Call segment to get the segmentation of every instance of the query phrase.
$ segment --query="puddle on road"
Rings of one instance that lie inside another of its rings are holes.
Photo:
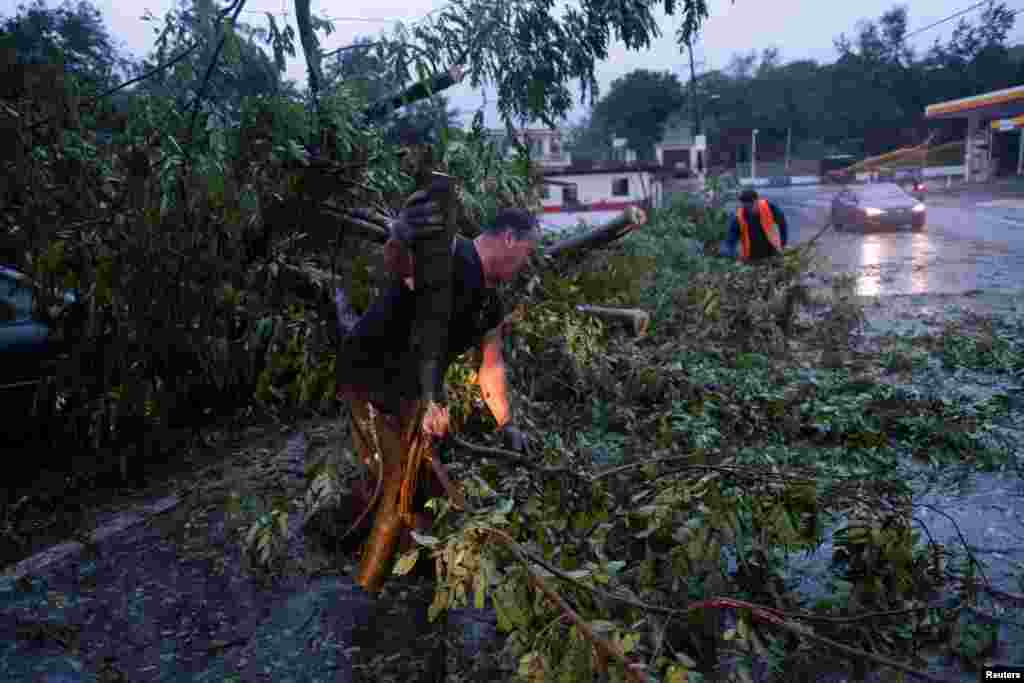
[[[828,234],[820,241],[818,249],[824,267],[820,280],[829,283],[834,274],[850,273],[856,276],[856,293],[861,296],[932,294],[957,294],[972,290],[1012,289],[1024,288],[1024,257],[1011,251],[1004,245],[985,242],[949,239],[934,234],[905,232],[877,234]]]

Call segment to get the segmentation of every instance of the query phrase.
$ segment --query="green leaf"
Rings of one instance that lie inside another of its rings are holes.
[[[485,606],[486,588],[486,576],[484,571],[478,571],[474,577],[474,607],[479,610],[483,610]]]
[[[232,26],[228,26],[225,31],[222,52],[225,63],[233,65],[240,63],[240,50],[239,39]]]
[[[419,548],[415,548],[400,557],[396,563],[392,573],[401,576],[409,573],[414,567],[419,556],[420,550]]]

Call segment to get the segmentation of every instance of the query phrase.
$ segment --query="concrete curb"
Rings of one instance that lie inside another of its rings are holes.
[[[167,512],[178,506],[182,500],[177,496],[172,495],[159,499],[148,505],[140,506],[131,511],[118,513],[110,520],[92,532],[89,537],[92,543],[98,544],[141,524],[156,516]],[[19,562],[3,571],[2,578],[18,580],[30,574],[39,574],[53,567],[78,557],[86,547],[78,541],[67,541],[53,546]]]

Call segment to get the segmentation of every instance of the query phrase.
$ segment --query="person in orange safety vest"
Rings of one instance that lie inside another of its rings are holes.
[[[745,262],[757,261],[780,253],[788,243],[788,227],[784,213],[777,205],[760,198],[754,189],[744,189],[739,198],[741,203],[731,224],[726,246],[729,256],[736,255]],[[740,251],[736,254],[737,244]]]

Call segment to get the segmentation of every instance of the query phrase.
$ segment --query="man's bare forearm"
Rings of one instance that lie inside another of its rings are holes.
[[[478,383],[485,402],[495,419],[499,427],[503,427],[512,420],[512,410],[508,395],[506,373],[504,363],[499,363],[482,366],[478,372]]]

